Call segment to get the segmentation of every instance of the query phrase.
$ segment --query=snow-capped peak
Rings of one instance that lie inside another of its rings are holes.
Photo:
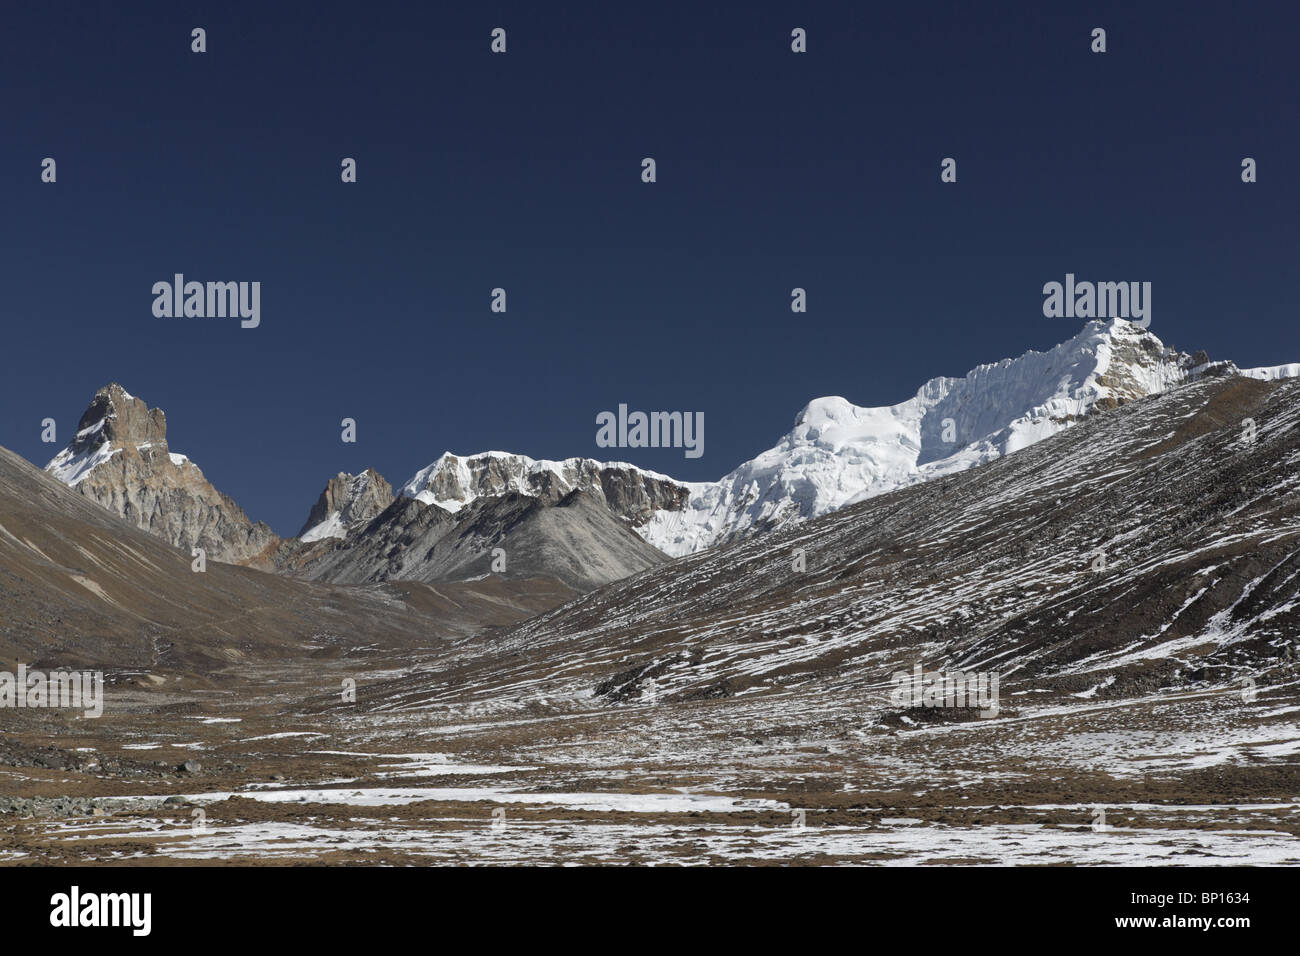
[[[924,383],[914,396],[894,406],[862,408],[839,396],[815,399],[800,412],[791,431],[779,443],[716,482],[693,485],[689,505],[681,511],[660,511],[639,530],[648,541],[670,554],[682,555],[755,531],[775,528],[832,511],[852,502],[1003,456],[1054,434],[1094,411],[1163,391],[1209,370],[1225,375],[1238,372],[1231,363],[1215,363],[1168,349],[1152,334],[1126,320],[1090,321],[1077,336],[1045,352],[1030,351],[1017,358],[979,366],[962,378],[939,377]]]
[[[1091,413],[1163,391],[1204,374],[1243,374],[1262,379],[1300,375],[1300,365],[1244,371],[1229,362],[1213,362],[1201,352],[1193,357],[1166,347],[1155,335],[1124,319],[1088,322],[1076,336],[1045,352],[1029,351],[1018,357],[978,366],[961,378],[937,377],[923,384],[913,396],[893,406],[862,407],[839,395],[813,399],[797,415],[792,429],[774,446],[715,482],[684,483],[625,463],[604,463],[582,458],[546,462],[498,451],[465,457],[445,453],[402,486],[401,494],[455,512],[479,497],[513,492],[528,495],[562,494],[579,487],[609,497],[612,474],[621,488],[640,487],[629,514],[625,493],[610,507],[629,519],[643,538],[671,555],[687,554],[737,537],[821,515],[858,500],[995,459],[1053,435]]]
[[[55,456],[45,467],[46,471],[60,481],[71,486],[76,486],[86,479],[95,468],[111,460],[125,449],[166,454],[173,465],[181,467],[190,462],[186,456],[169,452],[166,439],[166,415],[161,409],[149,409],[146,403],[133,396],[117,383],[112,383],[97,391],[78,424],[78,430],[72,442]]]

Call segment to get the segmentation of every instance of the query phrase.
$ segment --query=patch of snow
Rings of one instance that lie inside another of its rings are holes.
[[[302,534],[300,540],[310,542],[330,538],[342,538],[346,536],[347,530],[343,524],[338,511],[333,511],[325,519]]]
[[[1247,369],[1240,370],[1241,376],[1262,380],[1276,380],[1300,377],[1300,363],[1293,363],[1276,366]]]
[[[741,812],[759,809],[788,809],[788,804],[768,799],[740,799],[735,797],[681,793],[621,793],[617,792],[561,793],[547,792],[531,793],[491,788],[342,788],[241,792],[219,792],[190,795],[185,798],[195,802],[217,802],[237,795],[265,802],[297,802],[362,806],[403,805],[419,801],[484,802],[542,805],[558,805],[574,809],[644,813],[719,812]]]
[[[45,471],[64,484],[74,487],[83,480],[97,467],[117,455],[122,449],[112,447],[105,441],[98,445],[84,450],[79,453],[74,453],[71,446],[63,450],[45,466]]]

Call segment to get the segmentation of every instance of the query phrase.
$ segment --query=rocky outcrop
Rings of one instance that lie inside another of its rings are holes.
[[[385,479],[372,469],[368,469],[356,476],[341,472],[329,482],[312,510],[298,537],[307,542],[330,538],[343,538],[350,532],[367,524],[394,502],[393,489]]]
[[[209,560],[240,564],[261,564],[280,540],[266,524],[252,522],[234,501],[214,488],[196,465],[185,456],[171,451],[166,438],[166,414],[127,392],[115,382],[98,391],[80,420],[74,440],[47,465],[45,471],[110,511],[188,553],[195,547],[202,548]]]
[[[635,528],[645,523],[657,512],[681,510],[689,499],[689,485],[625,463],[604,463],[582,457],[558,461],[535,460],[526,456],[499,452],[488,452],[465,457],[445,453],[403,485],[402,495],[455,512],[479,498],[514,493],[553,503],[578,490],[604,504],[613,514]]]

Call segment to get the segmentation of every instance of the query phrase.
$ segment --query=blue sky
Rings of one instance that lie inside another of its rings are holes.
[[[1294,5],[931,3],[888,9],[856,3],[634,4],[308,4],[11,4],[0,32],[0,181],[5,221],[0,443],[43,466],[58,448],[40,444],[40,420],[55,417],[64,443],[96,388],[114,379],[169,414],[169,440],[251,515],[294,534],[329,476],[373,465],[396,485],[445,450],[621,458],[686,479],[715,479],[776,441],[809,399],[835,393],[869,406],[903,401],[926,379],[1069,339],[1083,323],[1042,316],[1042,285],[1073,272],[1082,279],[1151,281],[1153,332],[1178,347],[1257,366],[1300,360],[1295,303],[1299,198]],[[178,271],[195,280],[262,282],[262,323],[153,317],[151,286]],[[631,409],[704,411],[706,452],[597,448],[595,415],[625,402]],[[790,313],[792,287],[808,289],[808,314]],[[342,157],[357,158],[358,183],[340,183]],[[789,51],[794,26],[808,30],[808,54]],[[1240,182],[1242,157],[1258,160],[1259,182]],[[940,159],[957,159],[957,183],[939,182]],[[341,418],[357,419],[357,444],[339,441]],[[488,51],[495,26],[507,29],[507,54]],[[189,52],[194,26],[206,28],[208,53]],[[1108,52],[1090,53],[1090,31],[1106,28]],[[508,312],[489,311],[492,288],[507,289]],[[656,158],[658,182],[641,183],[641,159]],[[56,158],[58,182],[40,182],[40,161]]]

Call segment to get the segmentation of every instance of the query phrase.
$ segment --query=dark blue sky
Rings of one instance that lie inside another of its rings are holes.
[[[63,3],[7,5],[0,35],[0,177],[4,279],[0,443],[43,465],[58,448],[39,443],[40,419],[57,418],[62,446],[96,388],[114,379],[169,414],[169,440],[254,517],[294,534],[329,476],[373,465],[396,485],[445,449],[624,459],[686,479],[714,479],[775,442],[810,398],[836,393],[870,406],[905,400],[924,380],[1062,341],[1083,323],[1042,316],[1042,285],[1074,271],[1081,279],[1153,282],[1153,331],[1170,344],[1255,366],[1300,360],[1296,306],[1299,131],[1296,4],[655,3]],[[634,409],[704,411],[706,454],[596,447],[595,415],[622,402]],[[151,286],[179,271],[196,280],[259,280],[263,323],[153,317]],[[359,183],[339,182],[341,157],[358,159]],[[338,441],[343,416],[359,421],[357,445]],[[790,289],[808,289],[809,313],[790,313]],[[792,27],[808,29],[809,53],[789,52]],[[509,312],[489,312],[490,289],[507,288]],[[940,184],[939,161],[957,158],[958,183]],[[508,54],[491,55],[489,32],[507,28]],[[1258,159],[1259,183],[1240,182],[1242,157]],[[208,53],[190,53],[192,27],[208,30]],[[1108,29],[1108,53],[1089,52],[1094,26]],[[40,160],[57,159],[58,183],[40,183]],[[658,183],[639,181],[644,156],[658,160]]]

